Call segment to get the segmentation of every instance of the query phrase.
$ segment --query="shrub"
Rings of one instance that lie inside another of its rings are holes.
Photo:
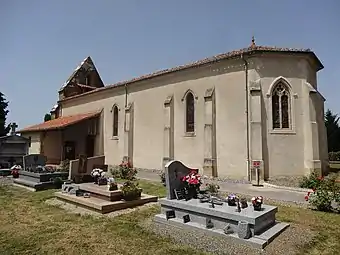
[[[210,193],[214,194],[218,193],[218,191],[220,188],[220,186],[216,184],[208,183],[206,185],[206,191],[208,191]]]
[[[339,211],[340,207],[339,208],[340,198],[340,183],[336,182],[337,176],[336,174],[331,174],[326,177],[319,177],[318,179],[317,186],[313,186],[313,192],[309,192],[305,197],[306,200],[319,211]]]
[[[113,177],[118,178],[129,180],[134,180],[136,179],[137,171],[135,168],[133,168],[131,164],[127,161],[122,161],[122,162],[118,167],[114,167],[111,169],[111,173]]]
[[[340,161],[340,151],[336,151],[338,152],[329,152],[328,154],[330,162],[331,161]]]
[[[162,171],[159,175],[161,180],[161,182],[165,187],[166,183],[165,176],[165,172]]]
[[[137,199],[137,198],[141,197],[141,191],[138,186],[138,184],[136,184],[131,181],[126,181],[121,188],[122,194],[124,200],[128,200],[129,201]]]
[[[58,166],[58,171],[63,172],[69,172],[70,161],[67,159],[63,160],[60,162],[59,168]]]
[[[311,189],[318,187],[320,185],[321,179],[316,172],[312,172],[308,177],[304,176],[301,181],[300,183],[300,187],[302,188],[306,188]]]

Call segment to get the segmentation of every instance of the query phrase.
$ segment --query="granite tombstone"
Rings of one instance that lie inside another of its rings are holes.
[[[38,154],[30,154],[23,157],[24,170],[27,171],[32,171],[34,172],[37,168],[39,166],[45,166],[46,164],[46,158],[44,155]]]
[[[193,170],[198,171],[198,169],[192,169],[187,167],[182,163],[179,161],[171,161],[165,165],[165,178],[167,193],[167,199],[176,199],[176,194],[175,190],[179,190],[183,188],[183,183],[180,179],[185,176],[191,172]]]

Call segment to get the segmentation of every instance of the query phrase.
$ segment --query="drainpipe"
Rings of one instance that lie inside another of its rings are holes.
[[[244,62],[245,78],[245,88],[246,114],[246,133],[247,151],[247,169],[248,181],[250,181],[250,145],[249,126],[249,106],[248,79],[248,63],[243,54],[242,53],[241,58]]]
[[[128,95],[127,84],[125,84],[125,109],[127,107]]]

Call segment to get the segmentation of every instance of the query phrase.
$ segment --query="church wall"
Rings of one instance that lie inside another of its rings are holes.
[[[40,133],[23,133],[22,136],[29,139],[30,137],[31,139],[31,144],[29,148],[28,149],[28,154],[40,154]]]
[[[308,62],[304,60],[300,61],[296,58],[292,58],[280,57],[279,62],[277,59],[269,58],[256,59],[257,67],[257,71],[261,80],[262,93],[264,100],[266,120],[267,138],[266,144],[267,148],[267,155],[265,155],[265,163],[269,173],[269,177],[277,176],[298,175],[302,175],[307,173],[305,163],[307,157],[311,161],[313,146],[312,144],[305,146],[306,139],[312,139],[306,132],[311,128],[305,125],[310,125],[309,99],[309,95],[304,88],[306,80],[312,76],[308,74]],[[270,89],[272,84],[278,77],[282,77],[288,82],[291,87],[290,95],[291,105],[291,123],[292,127],[290,131],[278,130],[273,130],[272,122],[271,93]]]
[[[164,153],[164,132],[165,114],[164,103],[167,97],[172,96],[174,111],[174,136],[173,140],[174,154],[174,159],[183,161],[186,165],[202,169],[204,161],[204,145],[205,105],[204,97],[207,89],[215,88],[216,108],[216,130],[217,172],[220,177],[232,176],[246,177],[246,130],[245,107],[245,74],[241,61],[227,61],[212,66],[196,69],[192,69],[128,85],[128,103],[133,103],[133,163],[137,168],[162,169]],[[124,155],[124,126],[125,102],[125,89],[123,87],[100,92],[89,96],[62,102],[63,115],[68,115],[94,111],[104,108],[104,148],[107,164],[119,164]],[[195,134],[185,134],[185,93],[189,90],[193,92],[195,99]],[[113,130],[112,125],[113,119],[111,110],[115,103],[119,108],[119,126],[118,137],[112,137]]]
[[[62,103],[63,107],[63,114],[64,116],[76,114],[104,110],[100,118],[99,125],[98,125],[100,134],[98,136],[99,143],[104,143],[102,144],[96,144],[96,154],[105,154],[106,164],[115,165],[120,163],[124,155],[124,127],[125,93],[124,87],[113,90],[107,90],[97,94],[68,101]],[[113,118],[112,109],[113,105],[117,105],[119,109],[118,136],[113,138]]]

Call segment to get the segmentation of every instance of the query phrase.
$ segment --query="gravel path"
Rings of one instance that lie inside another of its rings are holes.
[[[249,196],[253,196],[260,195],[267,199],[270,199],[278,201],[294,203],[298,204],[307,205],[307,203],[304,198],[306,194],[303,192],[284,190],[268,187],[256,187],[249,184],[231,182],[227,181],[211,180],[207,179],[204,183],[214,183],[219,185],[221,191],[230,193],[234,193],[243,194]],[[140,170],[137,175],[138,178],[156,182],[160,182],[159,172],[155,171],[145,170]]]
[[[222,237],[210,236],[199,230],[190,230],[183,228],[156,223],[149,219],[141,224],[142,227],[157,234],[171,239],[178,243],[188,245],[196,249],[200,249],[206,252],[221,255],[219,254],[232,255],[254,255],[258,254],[273,255],[289,254],[290,255],[297,254],[297,248],[301,245],[311,242],[314,235],[309,229],[296,225],[292,225],[287,229],[264,249],[263,250],[254,248],[236,243],[227,237]]]

